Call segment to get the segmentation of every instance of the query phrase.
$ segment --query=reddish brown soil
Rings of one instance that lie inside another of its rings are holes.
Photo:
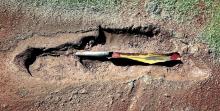
[[[219,110],[220,99],[219,90],[219,83],[220,79],[219,72],[219,64],[215,63],[206,44],[200,43],[193,39],[202,28],[192,28],[194,26],[180,25],[171,21],[165,22],[157,20],[153,20],[145,15],[145,11],[141,8],[135,11],[136,16],[128,17],[127,7],[124,7],[120,13],[120,19],[110,21],[106,21],[106,17],[100,17],[95,21],[84,20],[84,23],[72,20],[67,22],[63,21],[64,24],[68,24],[73,23],[73,26],[62,26],[59,24],[40,26],[33,26],[34,32],[40,32],[44,29],[49,29],[43,31],[50,33],[46,36],[42,36],[45,34],[37,33],[23,40],[17,39],[15,35],[23,34],[22,36],[27,37],[29,26],[25,27],[21,24],[30,24],[35,21],[30,17],[19,12],[10,11],[10,9],[0,9],[0,47],[5,50],[0,52],[0,110],[65,110],[119,110],[124,111],[129,110],[133,111],[140,110],[185,110],[189,111],[214,110]],[[174,67],[158,66],[119,66],[107,61],[96,61],[86,60],[82,65],[74,55],[77,50],[73,49],[69,50],[60,56],[56,57],[50,56],[38,57],[34,63],[30,67],[33,77],[27,73],[20,70],[18,65],[14,63],[15,56],[30,47],[38,48],[43,47],[49,48],[58,46],[67,42],[74,42],[86,36],[97,36],[98,31],[89,31],[85,28],[84,24],[94,28],[100,24],[104,27],[121,28],[133,25],[137,26],[152,23],[161,27],[161,33],[150,38],[143,36],[132,34],[118,34],[105,32],[107,40],[105,44],[87,48],[84,50],[101,51],[144,52],[173,52],[178,51],[182,56],[183,64],[172,66]],[[178,33],[176,37],[172,35],[172,31]],[[74,33],[80,29],[88,32],[82,33],[82,31]],[[140,2],[138,7],[142,7],[144,2]],[[54,23],[54,19],[51,19],[51,23]],[[39,24],[43,25],[42,20]],[[102,22],[96,22],[99,20]],[[23,27],[21,30],[19,27]],[[75,27],[72,31],[72,27]]]

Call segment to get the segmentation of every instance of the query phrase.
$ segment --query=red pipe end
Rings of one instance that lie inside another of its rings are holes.
[[[181,57],[179,53],[175,52],[177,53],[173,53],[170,58],[172,60],[180,60]]]
[[[113,52],[112,57],[113,58],[120,58],[120,53],[116,52]]]

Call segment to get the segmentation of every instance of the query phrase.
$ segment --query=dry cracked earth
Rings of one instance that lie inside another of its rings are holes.
[[[199,25],[193,22],[194,26],[185,24],[179,24],[172,21],[162,21],[148,17],[146,13],[142,8],[144,4],[140,2],[137,9],[129,17],[129,5],[119,11],[117,15],[105,14],[99,15],[95,13],[75,16],[74,12],[56,9],[41,9],[14,4],[10,2],[3,1],[0,6],[0,91],[0,110],[5,111],[18,110],[27,111],[70,111],[74,110],[93,111],[106,111],[110,110],[117,111],[152,111],[156,110],[167,111],[183,111],[220,110],[220,96],[219,91],[220,86],[219,63],[215,62],[211,52],[206,44],[202,43],[196,38],[198,33],[201,31],[204,24]],[[73,54],[78,51],[113,51],[143,53],[150,53],[154,52],[161,53],[179,52],[182,57],[182,63],[169,63],[157,65],[151,65],[135,64],[118,60],[94,60],[80,59]]]

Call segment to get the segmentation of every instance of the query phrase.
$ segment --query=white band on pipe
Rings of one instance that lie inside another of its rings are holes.
[[[96,52],[87,51],[83,52],[76,52],[75,55],[78,56],[108,56],[109,54],[109,52]]]

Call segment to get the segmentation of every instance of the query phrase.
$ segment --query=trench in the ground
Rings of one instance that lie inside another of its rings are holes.
[[[204,64],[198,64],[193,60],[183,56],[186,59],[183,59],[183,64],[178,64],[166,65],[149,65],[131,64],[127,61],[124,65],[122,60],[116,60],[112,61],[104,60],[89,60],[87,59],[81,60],[73,54],[77,51],[82,51],[86,50],[95,51],[118,51],[122,52],[145,53],[149,53],[153,52],[162,53],[169,53],[175,50],[176,46],[173,41],[175,41],[171,34],[157,26],[149,25],[145,27],[132,27],[134,26],[123,28],[105,28],[99,27],[94,35],[92,34],[80,37],[81,38],[71,41],[67,41],[59,44],[59,39],[58,41],[54,37],[54,41],[58,43],[58,45],[51,47],[39,42],[39,44],[45,45],[44,47],[27,45],[26,50],[18,52],[14,58],[14,62],[20,70],[30,74],[34,77],[39,78],[46,81],[60,81],[68,79],[74,81],[101,80],[123,79],[136,78],[141,77],[145,75],[149,75],[158,78],[164,78],[168,80],[199,80],[204,79],[208,77],[210,73],[207,66]],[[75,35],[70,34],[70,38]],[[61,40],[63,35],[61,33]],[[34,38],[38,39],[37,37]]]

